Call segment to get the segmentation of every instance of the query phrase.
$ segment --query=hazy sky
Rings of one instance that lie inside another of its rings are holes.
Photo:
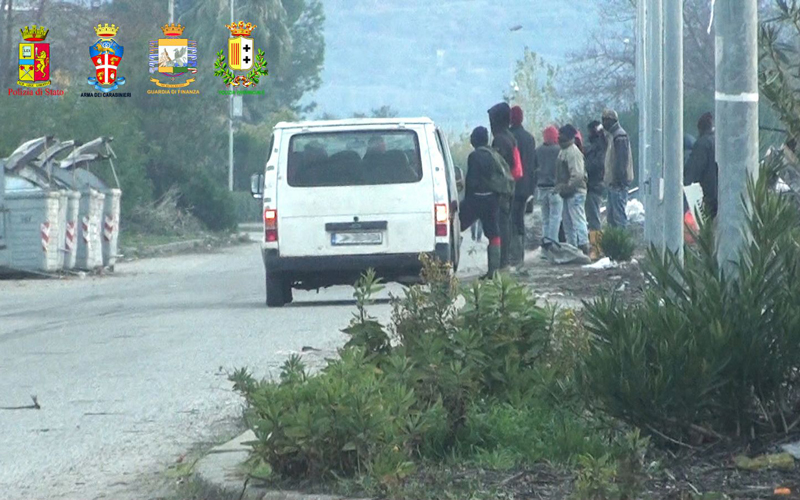
[[[598,21],[587,1],[567,0],[385,0],[324,0],[326,15],[326,57],[322,88],[310,98],[318,103],[318,115],[325,111],[342,117],[388,104],[406,116],[427,115],[448,128],[458,130],[473,126],[476,121],[485,120],[485,110],[499,100],[511,81],[514,61],[521,56],[526,45],[550,62],[563,65],[568,52],[582,48],[587,30]],[[512,27],[520,25],[522,29],[511,31]]]

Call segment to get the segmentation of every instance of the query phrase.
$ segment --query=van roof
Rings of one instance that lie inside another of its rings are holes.
[[[338,120],[325,120],[311,121],[289,122],[281,122],[276,125],[275,129],[313,128],[334,127],[360,127],[408,124],[433,124],[433,121],[427,117],[415,117],[411,118],[357,118]]]

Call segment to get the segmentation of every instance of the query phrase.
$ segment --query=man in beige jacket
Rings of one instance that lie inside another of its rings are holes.
[[[578,131],[573,125],[568,124],[559,129],[559,144],[561,148],[557,163],[555,191],[563,198],[565,206],[563,224],[568,243],[581,249],[586,255],[590,254],[587,222],[585,212],[585,205],[587,189],[587,177],[584,164],[584,156],[574,142]]]

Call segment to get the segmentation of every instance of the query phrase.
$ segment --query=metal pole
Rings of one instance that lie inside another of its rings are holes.
[[[638,160],[638,170],[639,200],[645,207],[647,200],[647,187],[645,183],[648,175],[647,161],[648,145],[647,135],[648,127],[648,117],[649,107],[647,101],[647,66],[648,58],[646,53],[647,43],[647,0],[638,0],[637,4],[636,61],[636,75],[637,79],[636,98],[638,110],[639,145]],[[650,242],[649,231],[651,225],[648,218],[645,218],[645,240]]]
[[[233,97],[232,93],[229,97],[229,160],[228,183],[228,187],[231,192],[234,190],[234,166],[233,121]],[[231,18],[230,23],[234,24],[234,0],[230,0],[230,14]]]
[[[170,24],[174,24],[174,0],[169,0],[169,20]]]
[[[645,212],[646,217],[650,222],[649,243],[662,252],[664,248],[664,230],[663,207],[661,200],[663,196],[662,172],[663,158],[663,7],[663,0],[650,0],[648,14],[650,20],[648,44],[650,48],[648,69],[649,81],[649,120],[648,135],[650,147],[648,153],[648,183],[649,181],[647,204]]]
[[[716,157],[719,168],[718,183],[717,247],[719,264],[728,272],[734,272],[740,249],[745,245],[746,212],[741,200],[747,201],[747,178],[757,179],[758,173],[759,152],[758,83],[758,21],[757,0],[737,0],[733,1],[717,1],[715,9],[716,79]]]
[[[683,261],[683,170],[684,162],[683,137],[684,133],[683,122],[684,103],[683,98],[683,1],[666,1],[664,14],[665,26],[665,72],[664,76],[665,128],[664,154],[665,162],[664,232],[666,249],[676,254],[681,262]]]

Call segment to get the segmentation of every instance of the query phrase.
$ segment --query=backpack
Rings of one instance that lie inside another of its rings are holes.
[[[504,195],[510,195],[514,193],[515,187],[515,181],[506,162],[497,150],[488,146],[481,146],[480,148],[490,153],[495,167],[492,174],[488,187],[492,192]]]
[[[511,174],[514,180],[520,180],[524,175],[523,167],[522,166],[521,157],[519,149],[515,146],[513,150],[513,154],[514,164],[512,169],[511,167]]]

